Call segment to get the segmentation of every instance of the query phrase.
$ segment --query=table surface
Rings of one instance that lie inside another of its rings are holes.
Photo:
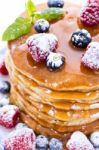
[[[0,48],[4,47],[6,45],[4,44],[6,43],[2,42],[1,41],[2,34],[9,24],[11,24],[19,14],[25,10],[25,6],[26,0],[2,0],[2,2],[0,4]],[[71,2],[78,4],[82,4],[88,0],[65,0]],[[44,3],[42,2],[47,2],[47,0],[32,0],[36,3],[34,4]]]

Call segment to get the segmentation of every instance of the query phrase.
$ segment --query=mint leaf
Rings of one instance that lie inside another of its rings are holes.
[[[31,16],[35,11],[36,13],[36,7],[34,3],[33,4],[32,0],[28,0],[26,4],[26,10],[28,15]]]
[[[28,33],[30,30],[32,25],[29,19],[20,17],[16,19],[15,22],[8,27],[3,34],[2,39],[4,41],[8,41],[16,39],[21,36]]]
[[[44,10],[39,13],[40,12],[36,12],[32,14],[35,19],[34,20],[42,19],[42,18],[47,20],[50,21],[58,20],[62,18],[63,16],[64,18],[64,10],[61,8],[48,8]],[[35,14],[35,15],[34,16],[34,14]]]

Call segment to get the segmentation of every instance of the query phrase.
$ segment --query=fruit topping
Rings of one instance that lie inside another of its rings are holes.
[[[99,148],[99,131],[96,131],[92,133],[90,137],[90,140],[94,146],[95,147]]]
[[[90,43],[92,39],[90,34],[87,30],[83,29],[81,30],[79,29],[75,31],[72,35],[71,40],[74,46],[76,46],[78,48],[86,48],[89,43]]]
[[[0,107],[2,107],[9,104],[9,99],[8,95],[0,94]]]
[[[10,83],[7,81],[0,81],[0,93],[5,94],[9,93],[10,91],[10,87],[11,89]]]
[[[1,125],[7,128],[11,128],[15,126],[18,122],[19,120],[20,112],[18,107],[13,105],[6,105],[0,108],[0,125]]]
[[[48,143],[49,143],[47,138],[45,136],[41,135],[39,135],[36,140],[36,148],[39,150],[39,149],[42,150],[47,150],[48,148]]]
[[[48,0],[48,7],[55,7],[62,8],[64,5],[64,1],[62,0]]]
[[[99,0],[88,0],[86,5],[83,7],[81,12],[80,17],[81,22],[85,25],[90,26],[98,25],[99,23]]]
[[[49,55],[49,53],[56,50],[58,44],[58,40],[56,36],[53,34],[41,33],[43,34],[36,34],[28,38],[26,42],[27,44],[29,53],[31,54],[34,60],[34,61],[38,62],[46,60],[48,55]]]
[[[82,132],[78,131],[77,131],[73,133],[70,139],[67,143],[66,146],[68,150],[94,150],[94,147],[93,146],[87,138]]]
[[[59,53],[55,53],[51,52],[47,58],[47,66],[50,71],[53,71],[59,69],[63,66],[65,62],[65,58]]]
[[[2,61],[0,63],[0,73],[3,75],[8,75],[8,73],[7,69],[5,65],[5,63],[6,62]]]
[[[85,66],[91,69],[95,70],[99,70],[99,43],[97,42],[92,42],[88,45],[87,50],[82,58],[81,62],[85,65],[83,66]]]
[[[4,143],[3,141],[6,150],[35,150],[35,135],[33,131],[31,130],[33,129],[26,128],[22,128],[24,129],[20,129],[13,131],[9,134],[8,135],[6,138],[5,140],[4,138]]]
[[[28,128],[26,124],[22,123],[18,123],[15,127],[16,131],[17,129]]]
[[[39,33],[43,33],[48,31],[50,26],[48,21],[44,19],[40,19],[36,21],[34,26],[35,30]]]
[[[50,150],[63,150],[63,146],[61,141],[55,138],[52,138],[49,143]]]

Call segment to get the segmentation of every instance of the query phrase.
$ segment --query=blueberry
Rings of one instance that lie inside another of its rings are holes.
[[[79,29],[75,31],[72,35],[71,40],[74,46],[75,46],[79,48],[86,48],[89,43],[90,43],[92,39],[90,33],[86,30],[85,29],[79,30]]]
[[[59,53],[55,53],[51,52],[47,58],[47,66],[50,71],[53,71],[59,69],[63,66],[65,62],[65,58]]]
[[[0,93],[5,94],[9,93],[10,91],[10,87],[11,87],[9,82],[7,81],[0,81]]]
[[[50,150],[63,150],[63,145],[61,141],[55,138],[52,138],[49,143]]]
[[[48,0],[48,7],[54,7],[63,8],[64,4],[64,1],[62,0]]]
[[[50,26],[48,21],[44,19],[40,19],[36,21],[34,26],[35,30],[39,33],[44,33],[48,31]]]
[[[38,150],[42,150],[40,149],[45,150],[48,148],[48,143],[49,143],[47,138],[45,136],[41,135],[39,135],[36,140],[36,147]]]

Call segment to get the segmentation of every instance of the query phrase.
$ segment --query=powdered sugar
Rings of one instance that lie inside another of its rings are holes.
[[[3,105],[8,105],[9,103],[9,97],[6,95],[0,94],[3,96],[0,96],[0,107],[5,106]]]
[[[47,32],[50,26],[48,21],[44,19],[40,19],[36,21],[34,27],[38,33],[43,33]]]
[[[39,61],[43,59],[47,59],[46,58],[51,51],[55,51],[57,47],[58,41],[57,37],[53,34],[41,33],[43,34],[35,34],[28,38],[26,42],[28,46],[28,49],[32,56],[34,60],[38,62]]]
[[[87,138],[82,132],[78,131],[77,131],[73,133],[70,139],[67,143],[66,148],[67,146],[68,150],[94,150],[94,147],[93,146]]]
[[[98,70],[99,68],[99,43],[97,42],[91,42],[88,46],[87,50],[83,57],[82,58],[82,63],[86,66],[92,69]]]
[[[51,52],[47,58],[47,66],[50,70],[54,70],[59,68],[64,64],[65,58],[59,53],[55,53]]]
[[[12,132],[5,138],[7,139],[4,139],[3,143],[4,143],[6,150],[34,150],[35,144],[35,135],[32,129],[26,128],[22,128],[24,129],[19,129]]]
[[[80,16],[81,21],[86,25],[91,26],[98,25],[99,23],[99,1],[97,0],[88,0],[85,6],[82,8]]]
[[[6,127],[9,128],[13,127],[18,121],[19,115],[19,108],[17,106],[11,105],[6,105],[0,108],[0,123],[1,125]]]
[[[92,133],[90,137],[90,141],[92,142],[94,146],[99,148],[99,131],[96,131]]]

